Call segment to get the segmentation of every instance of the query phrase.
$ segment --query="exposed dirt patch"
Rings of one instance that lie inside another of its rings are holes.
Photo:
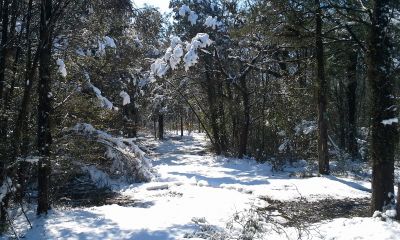
[[[292,226],[298,226],[305,223],[314,223],[326,220],[337,218],[366,217],[370,216],[369,209],[370,199],[366,198],[360,199],[325,199],[321,201],[310,202],[305,200],[299,201],[280,201],[267,198],[261,198],[269,203],[268,207],[259,208],[259,211],[269,213],[278,211],[287,222],[283,225]]]

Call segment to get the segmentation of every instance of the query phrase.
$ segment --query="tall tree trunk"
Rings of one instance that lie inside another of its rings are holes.
[[[158,118],[158,136],[159,140],[163,140],[164,138],[164,115],[161,113],[159,113]]]
[[[396,217],[397,215],[397,220],[400,220],[400,195],[398,192],[397,197],[397,201],[396,210],[397,214]],[[397,186],[399,192],[400,189],[400,184],[399,182]]]
[[[223,85],[221,80],[219,76],[214,74],[213,77],[215,78],[213,78],[216,83],[216,100],[218,103],[217,107],[218,125],[219,130],[220,134],[220,143],[221,149],[223,153],[227,151],[227,145],[228,141],[226,127],[225,115],[225,111],[223,95]]]
[[[21,155],[21,151],[23,135],[27,130],[26,126],[27,126],[31,97],[31,93],[33,84],[34,76],[36,71],[38,59],[39,54],[37,53],[34,60],[34,64],[32,61],[31,36],[31,32],[30,28],[31,24],[33,0],[29,0],[28,5],[26,24],[26,32],[25,34],[27,43],[26,46],[27,50],[26,57],[25,69],[24,88],[24,92],[23,96],[20,110],[17,117],[12,141],[14,141],[12,145],[14,150],[12,158],[11,158],[13,162]],[[19,188],[16,196],[20,199],[22,199],[24,191],[25,185],[25,173],[26,163],[22,161],[19,165],[18,174],[18,180]],[[28,150],[24,150],[25,154]]]
[[[40,158],[38,164],[38,201],[37,214],[47,213],[50,207],[49,196],[49,182],[51,166],[50,159],[50,149],[52,141],[51,134],[50,114],[51,114],[51,75],[51,52],[52,46],[51,35],[51,26],[52,0],[41,0],[40,35],[40,56],[39,61],[40,65],[39,70],[38,97],[38,128],[37,132],[38,142],[38,150]]]
[[[2,11],[0,12],[2,20],[2,32],[0,46],[0,160],[0,182],[1,186],[6,180],[7,170],[7,160],[8,158],[6,148],[7,150],[7,129],[4,123],[5,123],[6,116],[4,114],[5,107],[4,102],[3,96],[5,81],[5,72],[7,64],[7,50],[8,36],[9,14],[9,0],[4,0],[2,7]],[[7,223],[6,214],[6,201],[0,201],[0,231],[4,231],[6,227]]]
[[[181,112],[180,121],[180,125],[181,137],[183,137],[184,133],[184,132],[183,117]]]
[[[243,158],[247,153],[247,148],[249,132],[250,122],[250,104],[249,95],[248,91],[245,77],[243,77],[240,81],[242,98],[243,104],[243,120],[240,138],[239,151],[238,158]]]
[[[327,97],[328,85],[325,77],[324,60],[324,49],[322,35],[322,12],[319,0],[315,0],[316,14],[315,12],[316,28],[315,38],[316,44],[316,69],[317,75],[316,82],[317,86],[318,106],[318,149],[319,171],[320,174],[329,174],[329,165],[328,144],[327,121],[326,117],[327,113]]]
[[[398,138],[397,121],[397,109],[394,95],[395,91],[395,78],[390,77],[391,56],[392,47],[388,30],[390,12],[389,5],[395,1],[385,0],[374,0],[372,16],[368,40],[367,63],[368,67],[367,76],[369,84],[371,88],[371,126],[371,134],[370,155],[372,166],[372,192],[371,213],[377,210],[382,211],[385,206],[393,201],[394,185],[394,156]],[[395,120],[393,122],[384,122],[389,119]]]
[[[216,104],[215,88],[214,84],[215,84],[212,80],[210,75],[207,70],[206,73],[206,86],[207,98],[209,106],[209,109],[210,113],[209,118],[212,134],[214,145],[214,149],[217,155],[221,154],[223,150],[222,149],[220,135],[220,130],[218,124],[218,115],[217,111],[218,111]]]
[[[344,86],[342,79],[339,79],[339,85],[337,91],[336,89],[338,111],[339,129],[339,146],[340,150],[344,150],[346,146],[346,113],[345,102],[343,98],[344,96]]]
[[[357,135],[357,126],[356,122],[357,106],[356,96],[357,92],[357,51],[350,51],[349,56],[349,63],[347,69],[347,73],[348,83],[347,88],[348,118],[348,124],[347,145],[348,151],[352,158],[355,159],[358,157]]]
[[[0,45],[0,101],[2,101],[3,97],[5,82],[5,73],[7,62],[7,51],[8,35],[9,15],[9,6],[10,0],[4,0],[3,6],[2,9],[2,35]],[[3,107],[1,103],[0,107]]]
[[[154,135],[154,139],[157,139],[157,120],[155,116],[153,118],[153,127]]]
[[[18,11],[19,5],[20,0],[13,0],[12,2],[10,11],[11,15],[9,22],[10,28],[7,39],[8,38],[6,62],[9,62],[8,56],[10,58],[15,51],[14,61],[11,68],[13,73],[10,89],[5,89],[3,98],[4,104],[4,111],[6,112],[10,109],[10,104],[17,79],[16,77],[17,73],[16,69],[18,65],[21,48],[17,47],[16,41],[21,42],[22,34],[20,34],[18,40],[16,40],[16,27],[18,15]],[[7,128],[8,118],[5,114],[4,116],[6,117],[5,122],[5,128]],[[21,28],[21,32],[25,31]]]

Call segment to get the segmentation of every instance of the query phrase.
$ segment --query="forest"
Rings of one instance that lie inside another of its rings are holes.
[[[282,239],[400,239],[400,161],[398,104],[400,100],[400,0],[61,0],[0,0],[0,239],[124,239],[147,240],[199,239],[222,240]]]

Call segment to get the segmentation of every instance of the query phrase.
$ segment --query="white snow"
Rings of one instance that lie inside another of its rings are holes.
[[[324,239],[347,240],[353,239],[368,240],[394,240],[399,239],[400,233],[400,224],[397,222],[388,222],[382,221],[376,218],[352,218],[350,219],[340,218],[329,222],[325,222],[319,225],[316,225],[317,229],[313,235],[317,235],[311,239]],[[318,238],[318,233],[320,235]]]
[[[222,23],[218,21],[217,17],[208,16],[205,21],[204,24],[204,26],[209,27],[215,30],[216,28],[222,24]]]
[[[102,94],[101,90],[92,84],[93,83],[88,82],[88,85],[93,91],[96,95],[100,102],[101,107],[111,110],[113,109],[113,105],[112,102],[102,95]]]
[[[159,77],[163,77],[167,72],[169,69],[169,65],[162,59],[156,59],[154,63],[151,66],[151,72],[155,75]]]
[[[116,48],[116,45],[114,39],[108,36],[105,36],[104,39],[104,43],[105,45],[110,47],[112,48]]]
[[[129,181],[150,181],[154,176],[153,174],[151,161],[135,142],[136,139],[130,138],[115,137],[103,131],[95,129],[91,124],[83,123],[77,123],[71,130],[76,133],[92,138],[98,142],[104,144],[107,148],[106,156],[113,161],[112,168],[111,170],[115,173],[122,174]],[[97,171],[89,168],[88,170],[93,179],[108,179]],[[125,158],[121,157],[120,154],[124,155]]]
[[[106,50],[106,47],[114,48],[115,50],[116,46],[114,39],[108,36],[106,36],[99,40],[98,41],[98,49],[97,53],[101,56],[102,56],[106,53],[105,48]]]
[[[191,43],[187,43],[186,48],[187,52],[184,57],[185,69],[187,71],[188,71],[190,67],[194,66],[198,61],[198,53],[197,53],[199,48],[204,48],[210,46],[213,42],[209,39],[209,35],[205,33],[199,33],[192,39]]]
[[[389,119],[383,120],[380,122],[384,125],[391,125],[395,123],[398,123],[398,118],[393,118]]]
[[[184,65],[187,72],[190,67],[195,65],[198,61],[198,50],[205,48],[209,46],[213,43],[210,39],[208,34],[204,33],[199,33],[194,37],[192,38],[191,42],[185,42],[186,46],[185,48],[187,52],[184,56],[183,44],[179,37],[175,36],[170,36],[171,45],[166,51],[163,57],[156,59],[154,63],[151,66],[151,72],[152,74],[161,78],[167,73],[169,69],[176,69],[181,61],[183,56]]]
[[[57,62],[58,68],[58,72],[65,78],[67,76],[67,72],[65,64],[63,59],[57,59],[56,64]]]
[[[177,44],[173,50],[171,55],[169,59],[170,63],[170,65],[173,70],[177,68],[177,65],[181,62],[181,58],[183,55],[183,51],[182,46],[181,44]]]
[[[190,10],[189,6],[188,6],[184,4],[179,8],[179,12],[178,12],[180,16],[184,17],[186,14],[186,13],[190,13],[191,10]]]
[[[188,17],[188,21],[190,22],[192,26],[196,24],[197,22],[198,16],[194,11],[190,11],[190,13]]]
[[[85,71],[84,76],[86,80],[87,87],[93,91],[98,99],[101,107],[110,110],[117,110],[113,105],[111,101],[109,100],[104,96],[102,94],[101,90],[95,86],[90,82],[90,77],[88,72],[86,72]]]
[[[8,176],[2,183],[2,185],[0,187],[0,202],[2,202],[4,197],[6,197],[6,196],[10,191],[10,189],[12,185],[12,181]]]
[[[123,101],[122,105],[124,106],[131,103],[130,97],[129,94],[124,91],[121,91],[119,95],[123,100]]]
[[[110,187],[112,182],[112,181],[108,175],[106,173],[99,170],[94,166],[82,166],[82,170],[83,170],[89,173],[91,180],[95,183],[97,187],[101,188],[106,187]]]
[[[203,219],[216,228],[225,228],[226,224],[235,214],[255,206],[262,206],[267,203],[260,199],[261,196],[279,200],[297,201],[301,199],[311,201],[326,199],[341,199],[350,198],[354,199],[370,197],[370,182],[331,176],[304,178],[290,177],[290,171],[273,173],[269,164],[260,164],[250,159],[234,159],[210,155],[205,152],[207,143],[203,134],[193,134],[184,138],[159,142],[148,137],[140,140],[156,146],[156,157],[152,162],[157,174],[152,182],[117,187],[122,195],[134,199],[135,204],[124,206],[114,205],[68,210],[53,210],[49,216],[35,221],[34,229],[28,232],[26,239],[122,239],[157,240],[182,239],[185,234],[192,233],[197,228],[192,219]],[[309,239],[398,239],[400,232],[400,224],[392,221],[382,221],[377,218],[340,218],[309,225],[307,229]],[[73,129],[90,134],[99,134],[103,138],[122,144],[127,140],[119,140],[95,129],[90,124],[80,124]],[[267,234],[264,239],[297,239],[294,228],[284,228],[286,234],[273,232]],[[92,169],[91,175],[100,179],[108,179]]]

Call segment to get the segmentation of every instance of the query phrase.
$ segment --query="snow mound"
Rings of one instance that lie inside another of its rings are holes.
[[[103,131],[95,129],[91,124],[83,123],[78,123],[71,129],[74,133],[79,134],[96,141],[106,146],[107,150],[106,154],[107,158],[113,161],[111,171],[117,175],[125,177],[126,181],[131,182],[149,182],[154,176],[150,159],[146,155],[134,142],[134,139],[114,137]]]

